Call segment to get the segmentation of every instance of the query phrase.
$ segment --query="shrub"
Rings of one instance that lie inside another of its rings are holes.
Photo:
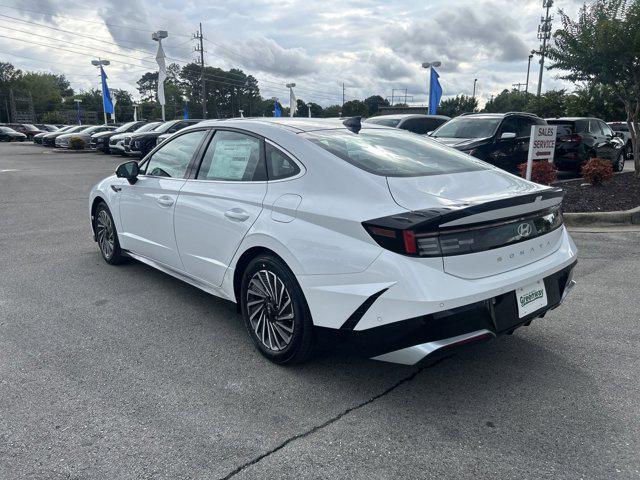
[[[557,175],[557,171],[553,165],[553,164],[544,159],[540,161],[534,161],[532,165],[531,181],[541,184],[548,185],[556,181]],[[519,167],[520,175],[524,178],[526,178],[527,163],[523,163],[518,166]]]
[[[581,172],[584,179],[592,185],[595,186],[601,185],[605,182],[610,180],[613,176],[613,167],[610,161],[599,158],[591,158],[582,165]]]
[[[69,149],[72,150],[82,150],[86,148],[86,144],[84,140],[82,138],[78,137],[71,137],[69,141]]]

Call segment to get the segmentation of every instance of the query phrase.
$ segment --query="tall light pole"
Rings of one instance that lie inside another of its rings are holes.
[[[156,58],[159,67],[158,74],[158,81],[157,92],[158,100],[161,105],[162,113],[162,120],[165,121],[165,107],[164,82],[166,78],[166,69],[164,52],[162,48],[162,39],[168,38],[168,31],[160,30],[152,33],[152,40],[157,41],[158,43],[158,48]]]
[[[78,125],[81,125],[81,116],[80,105],[82,102],[82,100],[77,98],[73,100],[76,104],[77,117]]]
[[[476,90],[476,85],[478,80],[476,77],[474,80],[473,87],[473,91],[472,98],[474,98],[475,100]]]
[[[543,8],[546,8],[545,16],[541,18],[541,23],[538,28],[538,37],[542,42],[540,50],[540,67],[538,84],[537,89],[537,96],[541,96],[542,81],[547,42],[551,38],[552,21],[553,19],[548,12],[553,5],[553,0],[543,0]]]
[[[91,61],[92,65],[93,65],[101,69],[102,66],[105,66],[110,65],[110,61],[106,60],[99,59],[97,60],[93,60]],[[106,110],[104,102],[104,94],[102,80],[102,70],[101,72],[101,91],[103,99],[103,104],[104,124],[107,125],[108,123]]]
[[[290,94],[290,112],[289,117],[293,117],[297,109],[297,100],[293,91],[293,88],[297,85],[294,83],[287,83],[286,86],[289,90]]]
[[[421,66],[422,66],[422,68],[428,69],[428,79],[429,79],[427,83],[428,87],[427,94],[427,105],[428,109],[430,108],[430,104],[431,82],[431,69],[434,67],[438,67],[442,66],[440,61],[435,61],[433,62],[423,62]]]
[[[531,61],[534,55],[534,51],[532,51],[530,55],[528,57],[528,62],[527,73],[525,91],[525,97],[528,93],[528,88],[529,84],[530,72]]]

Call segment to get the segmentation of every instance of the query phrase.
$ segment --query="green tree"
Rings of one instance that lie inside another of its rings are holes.
[[[345,102],[342,108],[342,116],[347,117],[358,116],[365,117],[369,114],[367,105],[365,102],[358,100],[351,100],[346,102]]]
[[[624,107],[627,122],[631,133],[634,152],[638,152],[638,141],[640,114],[640,0],[596,0],[592,3],[583,6],[575,20],[570,18],[565,12],[559,11],[562,27],[554,33],[554,43],[547,52],[552,63],[550,67],[563,71],[561,78],[576,82],[583,82],[599,84],[609,87]],[[640,179],[640,154],[635,154],[634,159],[636,177]]]
[[[528,102],[534,95],[530,94],[526,94],[515,89],[511,90],[505,89],[486,104],[483,111],[490,113],[504,113],[512,111],[525,111]]]
[[[332,105],[323,109],[322,116],[326,118],[338,117],[341,116],[342,108],[342,106],[338,105]]]
[[[472,113],[477,112],[478,106],[478,102],[476,98],[465,95],[461,95],[447,99],[441,102],[438,108],[438,114],[453,117],[461,115],[463,113]]]
[[[379,95],[373,95],[366,98],[364,102],[367,106],[369,115],[373,116],[379,113],[380,107],[389,107],[389,102],[385,99]]]
[[[566,97],[566,105],[565,114],[568,116],[580,116],[597,117],[607,121],[619,121],[626,118],[626,115],[623,104],[615,94],[611,87],[604,85],[591,83],[580,88]]]
[[[533,113],[543,118],[561,117],[566,115],[566,111],[567,95],[565,90],[551,90],[546,92],[539,97],[535,96],[530,96],[524,110]]]

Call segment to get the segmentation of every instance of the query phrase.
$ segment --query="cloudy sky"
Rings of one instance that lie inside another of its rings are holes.
[[[66,74],[75,89],[87,89],[99,86],[91,59],[101,57],[112,61],[108,71],[111,88],[123,88],[135,92],[135,83],[142,73],[155,69],[155,44],[150,37],[152,30],[167,29],[170,37],[163,42],[168,59],[183,64],[195,58],[193,34],[201,21],[203,25],[206,64],[225,68],[238,67],[258,78],[263,96],[278,96],[287,104],[286,82],[297,82],[297,97],[325,105],[341,103],[343,82],[347,100],[377,94],[387,97],[406,93],[418,105],[426,99],[426,71],[419,67],[423,61],[442,61],[440,72],[444,95],[471,94],[474,78],[478,78],[477,91],[483,102],[514,83],[525,81],[528,53],[538,47],[537,28],[542,12],[542,0],[237,0],[229,1],[137,0],[96,0],[91,3],[74,0],[0,0],[0,61],[9,61],[20,68]],[[573,15],[585,0],[556,0],[553,10],[562,9]],[[545,72],[544,89],[574,87],[556,78],[556,72]],[[536,88],[538,63],[532,63],[530,90]]]

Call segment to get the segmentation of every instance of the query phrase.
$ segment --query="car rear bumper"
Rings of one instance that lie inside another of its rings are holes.
[[[566,297],[575,284],[572,275],[576,262],[543,279],[548,299],[547,305],[519,319],[515,295],[513,291],[501,295],[443,312],[422,316],[367,330],[351,333],[351,340],[360,352],[376,360],[412,365],[436,354],[442,353],[462,345],[488,340],[504,334],[509,334],[519,327],[528,325],[536,318],[545,316],[548,311],[557,308]]]

